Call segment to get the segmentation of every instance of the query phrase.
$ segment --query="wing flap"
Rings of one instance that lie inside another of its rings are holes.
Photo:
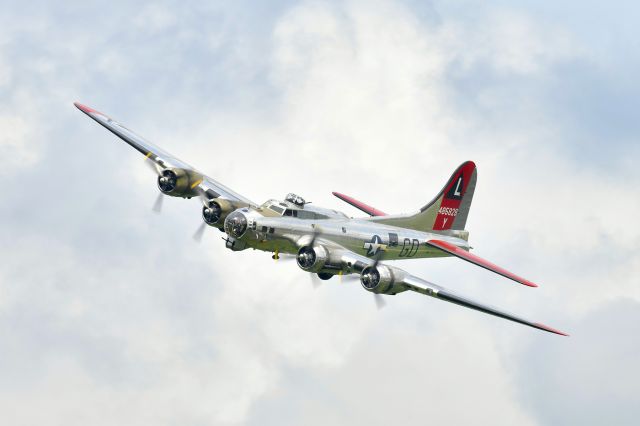
[[[484,259],[445,241],[433,239],[426,242],[426,244],[430,246],[445,252],[453,256],[457,257],[498,274],[524,285],[531,287],[538,287],[538,285],[507,270]]]

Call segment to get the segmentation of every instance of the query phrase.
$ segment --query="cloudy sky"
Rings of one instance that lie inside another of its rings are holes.
[[[391,1],[149,2],[5,2],[0,15],[0,195],[0,411],[5,424],[179,425],[474,424],[637,424],[640,404],[640,226],[639,176],[640,84],[639,6],[635,2]],[[572,337],[562,338],[414,294],[392,297],[382,312],[357,283],[328,282],[315,291],[307,275],[292,264],[274,263],[267,252],[230,252],[212,228],[199,245],[190,238],[201,221],[198,202],[167,198],[161,216],[150,211],[158,190],[140,155],[72,107],[75,100],[97,108],[256,202],[295,191],[315,203],[359,214],[330,195],[332,190],[351,194],[387,212],[411,211],[429,201],[457,165],[470,158],[478,164],[479,179],[468,224],[475,252],[541,284],[531,290],[456,259],[416,260],[400,266],[440,285],[569,332]]]

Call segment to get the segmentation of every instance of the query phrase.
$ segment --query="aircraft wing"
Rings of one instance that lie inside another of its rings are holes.
[[[381,264],[374,259],[364,257],[346,250],[341,255],[341,262],[354,273],[360,273],[361,277],[369,273],[375,279],[362,287],[376,294],[395,294],[409,290],[441,300],[452,303],[534,328],[559,335],[568,336],[568,334],[538,322],[530,321],[486,304],[475,301],[418,277],[414,276],[403,270],[394,266]]]
[[[412,275],[407,274],[403,277],[402,281],[410,290],[431,296],[435,298],[449,302],[468,308],[472,309],[515,322],[545,331],[565,336],[568,336],[568,334],[550,327],[541,323],[530,321],[509,313],[500,310],[494,307],[480,303],[459,295],[442,287]]]
[[[426,242],[426,244],[430,246],[445,252],[453,256],[457,257],[508,278],[524,285],[532,287],[538,287],[536,284],[509,271],[463,249],[445,241],[433,239]]]
[[[102,113],[79,103],[75,102],[74,104],[77,108],[141,153],[149,160],[154,163],[159,170],[163,170],[169,168],[175,168],[184,170],[194,177],[193,181],[190,185],[192,190],[199,192],[204,192],[208,198],[216,198],[220,197],[234,201],[239,201],[251,205],[256,204],[213,179],[201,173],[191,166],[168,153],[144,139],[114,120]],[[195,191],[193,195],[198,195]]]

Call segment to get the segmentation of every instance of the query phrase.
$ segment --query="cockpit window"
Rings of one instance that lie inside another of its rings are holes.
[[[284,210],[284,209],[275,205],[271,205],[270,207],[269,205],[269,209],[281,215],[283,214]]]
[[[298,213],[297,217],[300,219],[326,219],[329,217],[327,216],[316,212],[301,210],[299,210]]]
[[[296,210],[290,209],[286,209],[284,213],[284,217],[285,216],[297,217],[298,215],[298,211]]]

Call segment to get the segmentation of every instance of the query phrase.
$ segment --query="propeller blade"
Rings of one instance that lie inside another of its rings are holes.
[[[343,282],[360,282],[360,275],[356,274],[351,274],[353,275],[341,275],[340,277],[340,281]]]
[[[310,273],[311,281],[311,283],[314,289],[318,289],[322,284],[322,280],[318,277],[316,273]]]
[[[202,239],[203,235],[207,225],[203,222],[201,224],[193,235],[193,237],[192,237],[196,242],[200,243]]]
[[[164,198],[164,194],[160,193],[159,193],[154,203],[152,210],[156,213],[161,213],[162,209],[163,200]]]
[[[386,305],[386,303],[382,295],[376,293],[374,294],[374,298],[376,305],[377,309],[379,310],[383,309]]]
[[[297,256],[295,255],[290,254],[286,253],[280,253],[277,261],[279,262],[283,262],[287,263],[290,262],[295,261]]]
[[[145,159],[145,163],[153,172],[159,176],[161,175],[161,170],[160,166],[152,160],[151,159],[149,156],[146,156]]]
[[[357,274],[344,274],[342,271],[337,274],[339,277],[340,283],[347,282],[361,281],[360,280],[360,275],[356,273]]]
[[[371,266],[375,269],[381,260],[384,254],[384,250],[383,249],[379,249],[374,258],[374,262]]]
[[[203,206],[209,208],[211,200],[207,195],[204,189],[199,185],[194,188],[196,191],[203,204]]]
[[[313,247],[316,240],[321,234],[322,232],[320,227],[316,225],[313,232],[311,242],[310,240],[309,246]]]

